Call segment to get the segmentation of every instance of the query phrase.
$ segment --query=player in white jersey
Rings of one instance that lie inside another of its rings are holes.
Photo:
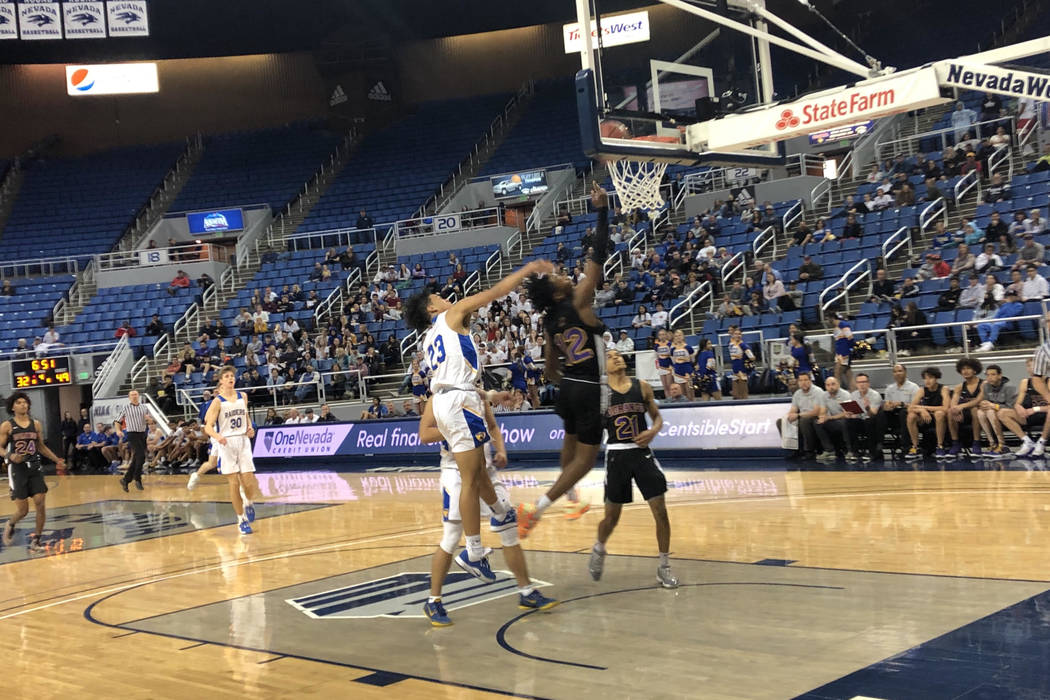
[[[502,280],[491,288],[453,303],[427,290],[410,298],[405,305],[404,318],[423,340],[421,345],[429,374],[436,425],[453,455],[462,479],[460,510],[468,548],[460,556],[461,564],[477,577],[491,581],[492,575],[487,560],[487,552],[480,542],[480,498],[502,517],[506,504],[500,503],[484,474],[485,462],[482,446],[489,440],[481,401],[474,388],[481,369],[477,349],[467,327],[471,315],[479,308],[508,294],[530,275],[553,272],[553,264],[541,260],[531,262]]]
[[[220,473],[226,476],[229,484],[231,501],[238,518],[238,528],[242,534],[252,534],[250,523],[256,517],[251,501],[242,501],[241,490],[242,484],[246,494],[258,496],[259,492],[252,455],[251,439],[255,433],[248,410],[246,395],[235,390],[236,372],[235,368],[228,366],[220,370],[217,395],[205,415],[204,432],[218,443],[218,463]]]
[[[459,504],[461,489],[461,479],[455,458],[441,438],[433,410],[434,402],[428,401],[419,422],[420,441],[426,443],[441,442],[441,482],[443,505],[443,537],[432,558],[431,585],[430,596],[424,606],[424,613],[434,626],[440,627],[452,625],[442,602],[442,588],[463,532]],[[481,501],[480,506],[482,516],[489,518],[491,530],[500,535],[504,557],[519,586],[519,608],[534,610],[547,610],[557,605],[557,601],[541,594],[532,584],[519,540],[514,509],[510,509],[504,517],[497,517],[488,505]],[[509,501],[509,493],[499,477],[497,469],[507,466],[507,458],[504,443],[489,400],[481,398],[486,424],[491,440],[484,445],[485,473],[500,501]],[[460,560],[456,559],[461,568],[465,568]],[[506,399],[509,393],[504,392],[502,398]]]

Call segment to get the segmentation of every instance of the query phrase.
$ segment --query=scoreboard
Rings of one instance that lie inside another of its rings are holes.
[[[10,362],[12,387],[16,389],[39,388],[50,386],[69,385],[73,383],[70,358],[67,356],[30,359],[14,360]]]

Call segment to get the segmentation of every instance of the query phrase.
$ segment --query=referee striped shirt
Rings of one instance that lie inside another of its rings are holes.
[[[125,422],[125,429],[129,432],[146,432],[146,425],[145,418],[148,412],[147,408],[144,404],[140,403],[136,405],[128,403],[114,422]]]
[[[1040,346],[1035,352],[1033,356],[1033,375],[1044,377],[1050,376],[1050,341]]]

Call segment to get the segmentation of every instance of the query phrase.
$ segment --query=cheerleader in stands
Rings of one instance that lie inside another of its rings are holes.
[[[729,351],[732,373],[732,394],[734,399],[745,400],[749,397],[748,383],[750,375],[754,368],[755,355],[742,339],[742,333],[739,327],[734,325],[729,328],[730,339],[729,344]]]
[[[696,368],[695,360],[697,355],[691,345],[687,345],[683,330],[674,331],[671,351],[674,382],[682,388],[689,402],[695,401],[695,394],[693,384],[693,380]]]
[[[717,400],[722,400],[720,389],[716,358],[711,341],[707,339],[700,339],[698,346],[697,376],[700,394],[701,398]]]
[[[667,329],[660,328],[657,333],[657,337],[654,343],[654,348],[656,355],[656,365],[658,374],[662,383],[665,397],[670,396],[670,387],[673,382],[672,372],[671,342]]]

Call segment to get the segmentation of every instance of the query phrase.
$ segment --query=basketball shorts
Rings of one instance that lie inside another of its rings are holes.
[[[560,384],[560,390],[556,405],[556,413],[562,418],[566,434],[575,436],[580,443],[591,445],[601,445],[603,426],[601,414],[601,384],[563,378]]]
[[[616,504],[632,503],[632,481],[637,485],[645,501],[667,493],[667,482],[658,462],[649,448],[634,448],[606,449],[605,501]]]
[[[441,472],[440,482],[442,491],[443,521],[449,521],[458,522],[462,520],[460,512],[459,502],[461,490],[461,477],[458,469],[443,468]],[[499,478],[497,470],[490,466],[487,471],[496,493],[498,499],[505,499],[509,501],[509,491]],[[482,520],[491,518],[493,514],[489,506],[479,499]]]
[[[475,390],[450,390],[434,394],[432,400],[434,404],[434,415],[437,426],[449,447],[449,452],[456,453],[470,451],[488,442],[490,438],[487,428],[481,399]]]
[[[1047,414],[1043,409],[1038,413],[1032,414],[1026,419],[1026,427],[1042,427],[1045,425],[1047,418]]]
[[[48,492],[42,470],[38,467],[28,467],[22,464],[15,464],[8,462],[8,475],[11,500],[20,500],[27,499],[37,494],[43,494]]]
[[[218,452],[218,472],[224,475],[239,473],[248,473],[256,471],[253,460],[251,442],[247,436],[226,437],[226,445],[216,444]]]

